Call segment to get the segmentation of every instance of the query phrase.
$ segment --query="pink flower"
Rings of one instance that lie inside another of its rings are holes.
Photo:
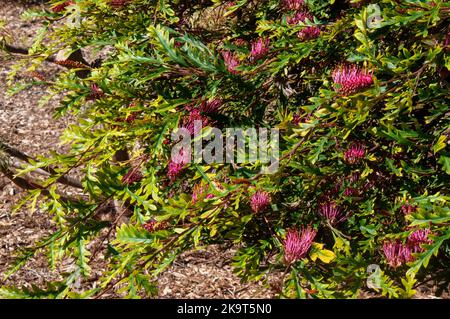
[[[387,242],[383,244],[383,251],[387,261],[389,265],[395,269],[403,264],[407,263],[412,261],[413,259],[410,248],[399,241],[395,241],[393,242]]]
[[[412,249],[413,252],[417,253],[418,252],[422,252],[424,249],[420,246],[423,244],[431,244],[433,241],[428,238],[428,237],[430,233],[430,229],[418,229],[409,235],[407,241],[408,246]]]
[[[346,188],[345,189],[343,195],[346,197],[350,197],[356,194],[356,190],[354,188],[348,187]]]
[[[254,213],[258,213],[266,209],[270,205],[271,201],[270,195],[266,192],[262,191],[258,191],[251,197],[250,204],[252,209]]]
[[[197,202],[203,198],[205,192],[208,188],[209,187],[200,183],[199,183],[194,186],[192,196],[192,204],[196,204]],[[211,193],[207,193],[209,194],[206,194],[205,199],[211,199],[215,197],[215,195]],[[221,184],[219,183],[214,183],[217,189],[222,190],[223,190],[223,188]]]
[[[286,263],[290,264],[304,258],[309,250],[316,235],[316,231],[308,227],[300,232],[294,229],[288,231],[284,243],[284,251],[285,259]]]
[[[360,70],[357,66],[353,65],[354,66],[341,66],[335,69],[332,73],[332,78],[335,84],[335,90],[339,93],[345,96],[353,93],[361,89],[371,86],[373,83],[373,78],[371,72],[366,70]]]
[[[297,37],[302,41],[314,39],[320,36],[320,28],[316,26],[307,26],[297,33]]]
[[[171,181],[174,181],[179,174],[184,168],[189,161],[189,155],[186,151],[186,153],[182,150],[180,150],[179,154],[170,160],[168,164],[168,176]]]
[[[250,53],[252,62],[253,61],[255,61],[265,56],[269,51],[270,40],[268,38],[262,39],[264,38],[258,38],[257,40],[251,43],[251,51]]]
[[[344,154],[344,159],[347,163],[351,164],[355,164],[356,163],[361,159],[365,157],[365,150],[364,146],[358,143],[353,143]]]
[[[347,216],[341,211],[341,208],[334,203],[330,202],[320,206],[319,210],[319,214],[327,220],[331,225],[335,225],[345,220],[346,220]]]
[[[183,169],[186,166],[182,163],[176,163],[171,160],[168,165],[168,176],[171,181],[174,181],[178,175]]]
[[[300,23],[301,22],[305,22],[307,19],[311,21],[313,20],[313,16],[310,13],[302,11],[298,11],[300,12],[296,12],[294,15],[286,17],[286,20],[287,24],[292,25],[296,25]]]
[[[285,9],[292,10],[300,10],[304,5],[304,0],[283,0],[283,6]]]
[[[188,116],[183,118],[182,121],[181,127],[187,129],[190,133],[191,135],[195,135],[199,133],[202,127],[205,127],[211,124],[210,120],[206,117],[201,114],[201,110],[198,108],[190,108]],[[196,124],[196,120],[200,125],[201,123],[201,127],[197,127]]]
[[[233,74],[237,74],[240,72],[235,69],[239,66],[239,62],[236,56],[232,53],[228,51],[223,51],[222,54],[224,60],[225,66],[226,66],[228,71]]]
[[[203,198],[203,195],[205,191],[206,191],[208,187],[206,185],[202,185],[199,183],[194,186],[192,196],[192,204],[196,204],[199,200]],[[207,199],[209,199],[214,198],[214,194],[209,193],[204,197]]]

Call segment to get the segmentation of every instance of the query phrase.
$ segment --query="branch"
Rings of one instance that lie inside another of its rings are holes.
[[[0,140],[0,149],[12,157],[16,158],[29,163],[33,161],[36,162],[36,160],[30,156],[6,144]],[[61,176],[57,181],[58,183],[80,189],[84,189],[81,183],[75,179],[71,177]],[[49,167],[44,167],[33,171],[39,174],[44,175],[59,174],[53,168]],[[16,162],[16,167],[20,166]]]
[[[42,186],[37,183],[34,182],[26,179],[22,177],[16,177],[13,171],[12,171],[4,165],[0,165],[0,172],[2,173],[10,180],[16,185],[22,189],[29,190],[35,190],[39,189],[45,196],[50,196],[50,192]],[[78,203],[79,201],[78,199],[57,193],[60,197],[60,200],[64,202],[65,203]]]
[[[0,48],[9,53],[29,56],[29,48],[19,47],[14,46],[4,42],[0,44]],[[72,53],[67,59],[73,61],[81,63],[87,66],[91,65],[84,59],[80,48]],[[75,72],[80,78],[85,78],[89,76],[91,70],[79,70]],[[63,66],[70,69],[70,65],[63,65],[56,63],[58,62],[54,56],[47,56],[45,61],[58,64],[58,65]]]

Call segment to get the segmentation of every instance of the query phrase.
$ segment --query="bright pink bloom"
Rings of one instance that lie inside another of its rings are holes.
[[[186,151],[186,153],[182,150],[180,150],[179,154],[170,160],[168,166],[168,176],[171,181],[174,181],[178,175],[184,168],[189,161],[189,155]]]
[[[287,24],[292,25],[296,25],[300,23],[301,22],[305,22],[307,19],[311,21],[313,20],[313,16],[310,13],[302,11],[298,11],[300,12],[296,12],[294,15],[286,17],[286,20]]]
[[[178,175],[183,169],[185,166],[184,164],[180,163],[176,163],[171,160],[168,165],[168,175],[170,180],[173,181],[175,180]]]
[[[181,127],[186,129],[193,135],[200,133],[201,128],[208,126],[211,124],[210,120],[206,117],[201,114],[202,113],[200,109],[196,108],[193,108],[189,110],[189,114],[188,116],[183,118],[182,122]],[[195,126],[196,122],[201,125]]]
[[[344,154],[344,159],[347,163],[351,164],[355,164],[356,163],[361,159],[365,157],[365,150],[364,146],[358,143],[353,143]]]
[[[298,230],[294,229],[288,231],[284,243],[284,249],[285,261],[290,264],[304,258],[309,250],[316,235],[316,231],[309,227],[299,232]]]
[[[317,26],[307,26],[297,33],[298,38],[303,41],[314,39],[320,36],[320,28]]]
[[[271,199],[269,193],[262,191],[257,191],[251,198],[250,203],[251,201],[250,205],[254,213],[258,213],[264,210],[270,205],[271,201]]]
[[[303,41],[317,38],[320,34],[320,28],[317,26],[305,26],[302,30],[297,33],[298,38]],[[307,20],[313,21],[313,17],[310,13],[301,11],[297,12],[292,16],[286,18],[287,23],[290,25],[296,25]]]
[[[331,225],[335,225],[345,220],[346,220],[347,216],[342,212],[341,208],[334,203],[330,202],[320,206],[319,210],[319,214],[327,220]]]
[[[417,253],[418,252],[422,252],[424,249],[420,246],[423,244],[431,244],[433,241],[430,239],[428,237],[430,233],[430,229],[419,229],[411,233],[408,237],[407,243],[410,248],[411,248],[413,252]]]
[[[304,0],[283,0],[283,6],[285,9],[292,10],[300,10],[304,5]]]
[[[403,264],[407,263],[412,261],[413,259],[410,248],[399,241],[395,241],[393,242],[387,242],[383,244],[383,251],[387,261],[389,265],[395,269]]]
[[[222,54],[224,60],[225,66],[226,66],[228,71],[233,74],[238,74],[239,72],[235,69],[239,66],[239,62],[236,56],[232,53],[228,51],[223,51]]]
[[[352,66],[341,66],[335,69],[332,73],[332,78],[335,84],[335,90],[339,93],[345,96],[353,93],[361,89],[371,86],[373,83],[373,79],[372,75],[370,71],[360,69],[355,65]]]
[[[253,61],[255,61],[265,56],[269,51],[270,40],[268,38],[262,39],[264,38],[258,38],[257,40],[251,43],[251,51],[250,53],[252,62]]]

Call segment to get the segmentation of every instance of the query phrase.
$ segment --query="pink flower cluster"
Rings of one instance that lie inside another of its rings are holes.
[[[305,26],[302,30],[297,33],[297,37],[301,40],[304,41],[314,39],[320,36],[320,28],[317,26]],[[311,21],[315,18],[309,13],[304,11],[298,11],[300,12],[296,12],[293,16],[287,18],[286,20],[289,25],[296,25],[302,22],[305,22],[307,19]]]
[[[210,101],[203,101],[198,107],[190,106],[184,108],[190,113],[182,119],[180,127],[188,130],[191,135],[195,135],[201,132],[197,131],[203,127],[208,126],[214,123],[204,114],[212,114],[217,112],[223,104],[222,100],[218,99],[214,99]],[[175,158],[171,159],[168,164],[168,176],[171,181],[174,181],[178,175],[183,169],[189,161],[190,154],[185,154],[182,149],[179,155]],[[201,127],[196,127],[195,122],[197,121],[201,122]]]
[[[269,51],[270,40],[267,38],[258,38],[258,39],[252,42],[251,45],[251,50],[250,54],[252,62],[253,61],[255,61],[265,56]]]
[[[225,66],[226,66],[228,71],[233,74],[237,74],[240,72],[235,69],[239,66],[239,61],[236,55],[229,51],[223,51],[222,54],[224,61]]]
[[[335,90],[339,93],[345,96],[349,95],[361,89],[371,86],[373,83],[373,79],[372,75],[370,71],[360,69],[355,65],[351,66],[340,66],[335,69],[332,73],[332,78],[335,84]]]
[[[412,249],[412,251],[416,253],[424,251],[422,250],[424,249],[420,246],[423,244],[431,244],[433,241],[427,237],[430,235],[430,229],[418,229],[409,235],[407,241],[408,246]]]
[[[320,28],[317,26],[307,26],[297,33],[298,38],[303,41],[314,39],[319,37],[320,33]]]
[[[403,264],[413,261],[411,250],[408,246],[399,241],[393,241],[389,242],[385,242],[382,248],[388,264],[395,269]]]
[[[250,205],[254,213],[258,213],[267,209],[271,202],[271,198],[269,193],[262,191],[258,191],[254,194],[253,194],[250,200]]]
[[[285,9],[290,10],[300,10],[304,5],[304,0],[283,0],[283,2],[282,4]]]
[[[363,158],[365,157],[365,150],[364,146],[358,143],[354,143],[350,145],[350,146],[344,154],[344,159],[347,163],[352,164],[354,164],[358,162]]]
[[[213,123],[205,116],[202,115],[202,110],[199,108],[191,108],[187,117],[183,118],[182,121],[181,127],[186,129],[193,135],[200,133],[201,132],[195,131],[201,128],[195,126],[195,121],[200,121],[202,125],[201,126],[203,127],[208,126]]]
[[[300,23],[301,22],[305,22],[307,19],[311,21],[313,20],[313,16],[310,13],[302,11],[298,11],[293,15],[289,17],[289,15],[286,19],[286,22],[290,25],[296,25]]]
[[[168,164],[168,176],[171,181],[174,181],[179,174],[184,168],[189,161],[189,155],[188,153],[183,151],[182,149],[176,157],[171,159]]]
[[[299,232],[298,230],[294,229],[288,231],[284,243],[284,254],[286,263],[290,264],[304,258],[309,250],[316,235],[316,231],[309,227]]]
[[[429,237],[430,233],[430,229],[418,229],[411,233],[408,237],[406,245],[399,241],[387,242],[383,244],[383,251],[385,255],[386,259],[388,263],[391,267],[396,268],[403,264],[410,262],[414,260],[412,253],[419,253],[424,251],[422,244],[431,244],[433,241]]]
[[[346,187],[343,193],[343,194],[345,197],[349,197],[354,196],[357,192],[357,190],[351,187]]]
[[[347,219],[347,216],[342,212],[341,208],[334,203],[335,202],[332,202],[321,205],[319,209],[319,214],[327,220],[331,225],[335,225]]]

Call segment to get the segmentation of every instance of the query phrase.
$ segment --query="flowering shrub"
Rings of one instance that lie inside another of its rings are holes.
[[[444,1],[387,0],[383,1],[266,0],[210,1],[100,0],[52,1],[48,11],[27,15],[46,18],[27,59],[17,66],[38,73],[41,62],[65,51],[66,57],[57,62],[67,68],[47,79],[40,77],[17,86],[45,85],[51,94],[42,103],[59,93],[65,95],[55,115],[73,114],[78,122],[66,129],[61,140],[70,146],[69,152],[33,161],[17,175],[21,176],[40,168],[50,168],[50,176],[31,189],[22,204],[39,205],[54,221],[56,229],[39,243],[19,254],[8,276],[36,254],[48,254],[50,268],[68,260],[75,265],[62,281],[50,283],[47,290],[25,292],[46,297],[98,297],[112,288],[130,298],[154,295],[157,275],[164,271],[183,251],[204,245],[231,242],[239,246],[233,261],[236,273],[245,280],[267,279],[267,274],[275,274],[281,297],[351,298],[366,290],[394,298],[414,296],[415,285],[448,266],[450,254],[449,176],[450,172],[449,130],[449,5]],[[195,119],[205,126],[232,127],[276,127],[281,131],[279,170],[273,174],[262,174],[260,162],[244,164],[191,163],[182,152],[171,158],[171,132],[180,126],[195,134]],[[75,282],[92,278],[91,264],[102,252],[107,265],[93,289],[80,290]],[[64,195],[59,182],[76,170],[82,175],[80,193],[75,199]],[[1,295],[24,296],[18,287],[2,287]],[[79,51],[93,55],[92,62],[70,58]],[[116,214],[111,219],[98,218],[106,206]],[[375,263],[382,269],[374,275],[365,271]],[[378,286],[367,286],[366,279],[376,275]]]

